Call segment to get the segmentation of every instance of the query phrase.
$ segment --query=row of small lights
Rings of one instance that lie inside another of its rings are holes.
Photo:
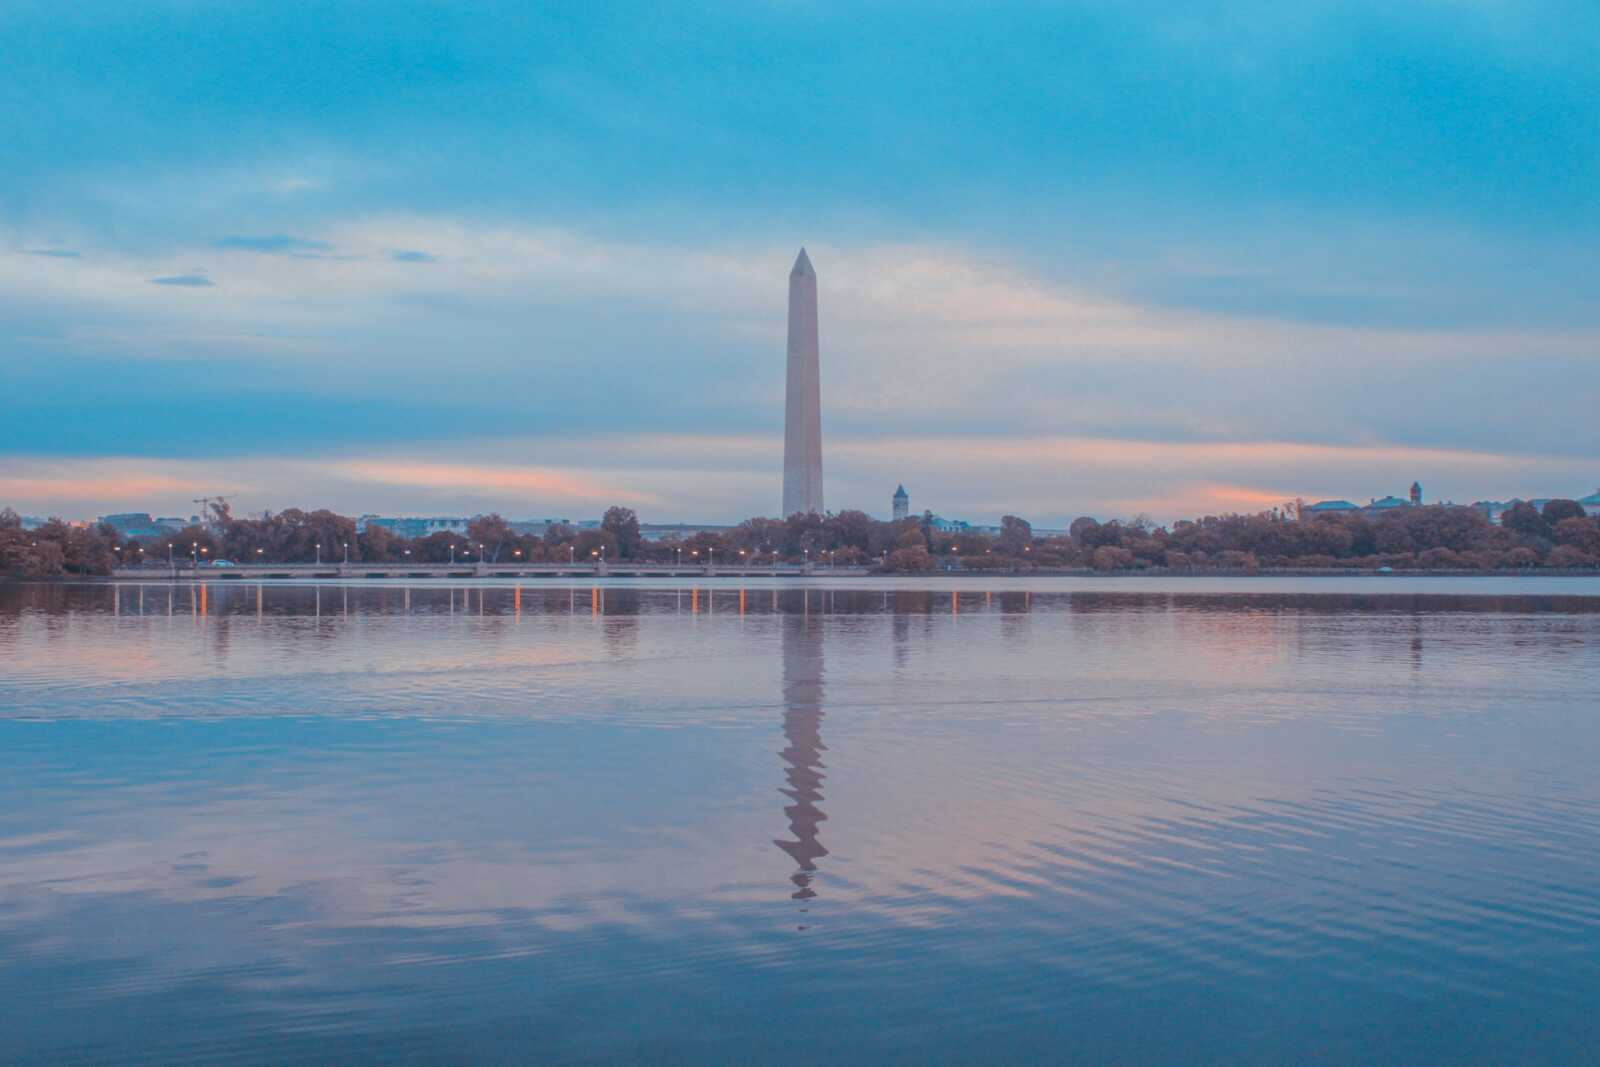
[[[209,548],[191,541],[191,549],[196,561],[201,554],[209,554]],[[604,561],[605,546],[591,551],[590,555]],[[143,545],[133,544],[117,550],[123,552],[130,548],[143,553]],[[344,563],[349,564],[348,542],[341,542],[345,556]],[[456,546],[452,543],[449,547],[450,553],[450,563],[454,565]],[[830,568],[834,561],[834,550],[826,550]],[[715,548],[708,548],[709,562],[714,565]],[[315,547],[317,554],[317,564],[321,563],[321,544],[317,543]],[[569,546],[569,559],[575,561],[575,546]],[[681,566],[682,548],[677,548],[677,563]],[[480,559],[484,556],[484,545],[479,542],[478,547]],[[264,555],[264,549],[259,547],[254,550],[258,557]],[[809,562],[810,549],[803,549],[805,560]],[[958,553],[958,547],[952,544],[950,551],[953,556]],[[174,545],[169,542],[168,546],[170,562]],[[738,553],[742,560],[748,552],[741,548]],[[521,557],[521,549],[514,549],[513,556]],[[691,557],[698,557],[698,549],[691,549]],[[412,549],[405,549],[404,554],[409,557],[412,553]],[[1031,552],[1031,546],[1024,546],[1023,552]],[[985,549],[986,554],[992,554],[992,549]],[[886,549],[882,555],[886,559],[888,553]],[[470,548],[465,552],[470,556]]]

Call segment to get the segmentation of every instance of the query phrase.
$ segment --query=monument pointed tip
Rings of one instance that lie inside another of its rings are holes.
[[[795,275],[814,275],[814,270],[805,248],[802,246],[796,259],[791,273]]]

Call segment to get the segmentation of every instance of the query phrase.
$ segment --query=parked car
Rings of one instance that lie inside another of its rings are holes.
[[[217,559],[210,561],[209,566],[214,567],[233,567],[237,565],[234,562],[226,559]]]

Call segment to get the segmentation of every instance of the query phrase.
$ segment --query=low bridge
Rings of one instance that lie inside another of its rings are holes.
[[[629,561],[593,562],[482,563],[466,564],[389,562],[246,564],[227,566],[199,565],[186,561],[175,564],[157,563],[116,567],[111,574],[114,579],[147,581],[178,580],[304,579],[557,578],[644,577],[780,577],[865,575],[869,568],[858,566],[832,567],[813,563],[766,565],[693,563],[686,564]]]

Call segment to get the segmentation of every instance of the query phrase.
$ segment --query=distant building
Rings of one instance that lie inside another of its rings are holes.
[[[897,522],[906,519],[909,514],[909,497],[902,483],[897,489],[892,498],[892,511],[893,521]]]
[[[518,520],[508,521],[508,525],[512,531],[520,536],[530,536],[545,537],[553,527],[563,527],[576,528],[574,521],[569,518],[544,518],[542,519]]]
[[[471,519],[464,517],[386,517],[368,514],[358,518],[356,525],[358,534],[373,526],[382,527],[397,537],[409,540],[424,538],[438,532],[445,532],[465,535]]]
[[[118,513],[99,517],[97,523],[112,527],[121,538],[157,537],[166,532],[160,528],[149,513]]]
[[[98,523],[111,526],[119,530],[130,528],[148,528],[154,525],[154,518],[148,513],[118,513],[101,516],[97,519]]]
[[[1507,501],[1478,501],[1471,506],[1485,515],[1491,524],[1500,524],[1505,514],[1518,505],[1526,503],[1538,511],[1542,512],[1546,504],[1550,502],[1549,498],[1538,498],[1527,500],[1513,498]],[[1600,492],[1579,502],[1588,514],[1600,514]]]
[[[1490,524],[1498,524],[1503,514],[1511,508],[1518,501],[1476,501],[1470,506],[1483,514]]]
[[[1398,509],[1422,506],[1422,488],[1419,482],[1414,482],[1408,493],[1408,498],[1402,498],[1391,495],[1370,499],[1368,505],[1360,506],[1344,499],[1323,500],[1305,507],[1301,511],[1302,517],[1314,517],[1332,515],[1358,514],[1368,518],[1375,518]]]
[[[198,522],[198,518],[189,520],[178,517],[153,518],[149,513],[118,513],[99,517],[96,522],[112,527],[123,539],[166,537]]]
[[[640,526],[640,535],[643,540],[655,542],[669,539],[686,540],[702,533],[717,535],[723,534],[735,528],[729,525],[683,523],[669,524],[642,524]]]
[[[931,515],[928,519],[928,524],[932,529],[944,533],[964,533],[971,532],[972,528],[971,524],[964,520],[950,519],[937,515]]]
[[[1410,501],[1389,495],[1382,498],[1371,500],[1368,505],[1361,509],[1363,513],[1372,518],[1394,510],[1412,506]]]

